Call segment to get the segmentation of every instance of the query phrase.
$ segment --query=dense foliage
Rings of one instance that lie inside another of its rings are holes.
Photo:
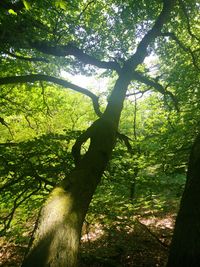
[[[139,1],[125,1],[113,0],[89,1],[37,0],[7,1],[0,2],[0,82],[1,86],[0,97],[1,112],[0,117],[0,161],[1,219],[2,223],[0,233],[10,241],[27,243],[32,233],[41,206],[54,186],[67,176],[75,166],[71,153],[72,146],[79,135],[86,130],[105,109],[120,71],[126,61],[131,59],[142,39],[153,26],[162,9],[162,1],[149,0]],[[161,33],[147,49],[146,60],[136,68],[133,74],[133,80],[129,86],[120,121],[118,140],[110,161],[90,206],[85,222],[95,226],[100,224],[102,229],[110,233],[115,228],[133,227],[135,216],[161,211],[169,212],[169,205],[176,208],[183,189],[189,153],[194,139],[199,132],[200,121],[199,54],[199,2],[194,0],[179,0],[175,5],[169,20],[164,26]],[[103,86],[97,83],[84,85],[83,78],[80,74],[100,80]],[[85,154],[90,143],[86,142],[82,148],[81,154]]]

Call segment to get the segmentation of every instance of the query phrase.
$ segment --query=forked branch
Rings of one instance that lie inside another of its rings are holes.
[[[177,100],[173,94],[173,93],[169,91],[165,88],[159,83],[155,81],[148,78],[149,77],[144,76],[139,72],[134,71],[133,74],[133,79],[134,79],[142,83],[152,87],[157,91],[164,95],[169,95],[171,98],[177,111],[179,111],[178,101]]]

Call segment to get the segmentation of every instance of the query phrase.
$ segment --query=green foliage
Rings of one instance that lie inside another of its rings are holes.
[[[37,214],[44,200],[54,186],[65,177],[68,175],[73,166],[73,160],[70,152],[71,148],[71,143],[81,132],[72,132],[68,131],[65,135],[51,134],[47,134],[29,141],[17,143],[11,143],[1,144],[0,148],[1,160],[1,164],[0,174],[1,180],[0,184],[1,190],[1,219],[3,223],[2,226],[1,233],[10,228],[7,236],[20,236],[27,225],[26,220],[30,224],[35,216],[37,217]],[[28,226],[30,232],[32,229],[32,225]],[[24,237],[29,237],[28,234]]]
[[[127,150],[123,142],[118,142],[104,176],[91,205],[86,219],[90,224],[101,223],[105,230],[116,228],[132,227],[134,216],[168,211],[168,206],[176,205],[182,192],[190,149],[195,136],[199,131],[200,102],[199,73],[199,4],[195,0],[183,1],[185,7],[175,6],[170,23],[165,26],[160,37],[148,49],[147,54],[153,57],[152,63],[142,63],[137,70],[162,86],[164,93],[137,81],[131,83],[120,121],[120,131],[128,136],[132,149]],[[135,51],[139,42],[152,26],[161,9],[163,1],[150,0],[136,1],[107,0],[97,1],[68,1],[58,0],[52,1],[44,0],[28,1],[23,0],[21,7],[19,1],[13,1],[9,6],[0,4],[0,18],[1,22],[0,33],[0,77],[26,75],[40,73],[52,76],[61,77],[62,70],[72,74],[85,74],[89,76],[99,73],[96,67],[68,55],[60,56],[61,46],[73,45],[91,57],[97,60],[117,62],[121,66]],[[23,84],[1,85],[0,98],[1,111],[0,122],[0,149],[1,203],[2,235],[7,230],[7,236],[17,238],[21,242],[28,237],[32,229],[32,225],[42,203],[54,185],[68,175],[74,165],[71,153],[72,146],[79,134],[90,126],[96,118],[91,104],[86,97],[64,90],[60,87],[44,82],[29,83]],[[109,69],[102,73],[101,77],[109,77],[108,86],[100,95],[100,102],[104,108],[118,75]],[[43,45],[46,41],[51,48],[58,46],[57,56],[47,53]],[[92,92],[98,92],[91,83]],[[172,38],[168,33],[173,33],[176,38]]]
[[[26,10],[30,10],[31,9],[31,5],[30,5],[29,1],[23,0],[23,3],[26,9]]]
[[[2,133],[0,138],[1,142],[5,142],[14,140],[15,142],[26,140],[48,133],[55,133],[62,134],[66,130],[82,130],[83,128],[88,126],[88,121],[94,117],[92,113],[92,108],[86,97],[76,95],[76,94],[62,90],[59,91],[57,87],[51,86],[46,86],[40,83],[35,85],[31,84],[27,86],[21,85],[9,88],[3,86],[0,95],[0,101],[2,108],[3,117],[9,127],[6,128],[5,125],[0,125],[0,129]]]
[[[100,224],[99,228],[103,230],[104,234],[110,235],[114,234],[115,230],[134,229],[135,221],[138,217],[149,217],[149,218],[173,212],[177,209],[178,204],[183,191],[186,177],[184,173],[175,172],[172,174],[166,174],[160,170],[159,165],[152,165],[149,167],[141,168],[135,178],[134,162],[128,153],[117,146],[114,152],[114,156],[99,186],[90,206],[86,219],[86,221],[92,229],[96,225]],[[134,182],[134,196],[131,197],[131,191]],[[141,161],[145,160],[144,156]]]

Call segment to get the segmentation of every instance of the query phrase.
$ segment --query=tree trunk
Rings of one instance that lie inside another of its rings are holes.
[[[116,141],[116,137],[120,116],[128,85],[131,79],[130,72],[127,72],[118,78],[112,93],[110,101],[103,115],[88,128],[88,130],[77,139],[72,151],[77,165],[68,178],[64,180],[53,190],[48,199],[41,212],[39,223],[34,235],[33,243],[29,252],[21,267],[73,267],[77,265],[77,257],[82,226],[89,204],[109,160]],[[85,155],[81,158],[80,152],[82,144],[90,138],[90,143],[89,148]]]
[[[21,267],[73,267],[77,265],[77,257],[83,221],[87,211],[90,202],[97,186],[108,162],[113,148],[115,144],[116,138],[117,125],[108,120],[101,118],[92,125],[86,133],[84,138],[80,142],[79,147],[88,138],[90,138],[90,145],[86,154],[85,154],[72,172],[68,179],[63,180],[51,193],[41,212],[40,218],[37,229],[34,235],[33,243],[29,252]]]
[[[116,137],[120,116],[128,85],[132,77],[131,72],[126,70],[130,69],[126,67],[121,73],[113,89],[109,102],[105,111],[101,118],[94,122],[88,130],[77,139],[72,151],[75,159],[76,166],[70,175],[68,179],[63,180],[61,184],[56,187],[50,195],[41,212],[40,219],[34,237],[33,243],[29,252],[21,267],[73,267],[77,265],[77,257],[82,226],[89,204],[108,162],[116,142]],[[90,138],[89,149],[82,158],[80,154],[82,144]]]
[[[185,189],[182,198],[176,222],[173,236],[170,251],[167,267],[200,267],[200,134],[196,139],[191,152],[188,169],[187,178]]]

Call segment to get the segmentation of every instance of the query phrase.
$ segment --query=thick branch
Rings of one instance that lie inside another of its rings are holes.
[[[109,69],[117,71],[119,73],[121,68],[117,62],[109,61],[110,62],[98,60],[94,57],[87,54],[81,49],[77,48],[77,47],[70,43],[66,45],[54,46],[52,46],[48,43],[44,41],[42,42],[37,42],[31,43],[32,47],[36,48],[37,50],[46,54],[52,55],[54,56],[63,57],[71,55],[78,59],[80,61],[85,64],[89,64],[97,67],[105,69]]]
[[[90,138],[91,138],[93,131],[94,126],[93,125],[95,124],[92,124],[88,129],[77,138],[75,143],[72,148],[72,153],[76,167],[80,162],[81,158],[81,148],[83,144],[84,143]]]
[[[133,78],[131,73],[136,69],[139,64],[141,64],[147,55],[147,49],[150,44],[154,41],[156,37],[160,35],[162,27],[166,23],[169,16],[172,8],[176,1],[174,0],[163,0],[163,8],[160,14],[155,22],[153,27],[147,33],[142,39],[139,44],[136,51],[125,63],[119,74],[119,77],[115,84],[114,88],[110,96],[108,105],[103,115],[107,116],[112,117],[116,124],[119,124],[119,119],[123,105],[124,98],[126,97],[126,92],[130,83]]]
[[[168,18],[170,14],[170,12],[173,6],[176,2],[175,0],[163,0],[163,8],[154,25],[151,30],[150,29],[140,42],[135,53],[127,62],[127,63],[130,67],[134,69],[140,64],[141,64],[147,55],[147,49],[150,43],[152,43],[155,39],[156,37],[160,35],[162,27],[166,23]]]
[[[1,77],[0,80],[0,85],[9,84],[24,83],[31,82],[42,81],[51,82],[57,84],[66,88],[69,88],[75,91],[83,94],[91,98],[93,105],[95,111],[98,116],[101,116],[101,112],[99,108],[98,97],[94,94],[88,90],[66,81],[65,80],[50,76],[41,74],[32,74],[30,75],[19,76]]]

